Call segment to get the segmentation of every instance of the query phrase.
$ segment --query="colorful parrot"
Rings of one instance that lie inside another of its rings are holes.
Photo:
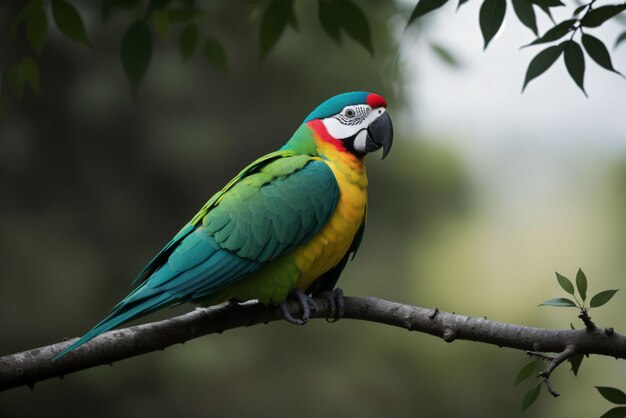
[[[365,92],[349,92],[330,98],[310,113],[288,142],[279,150],[263,156],[245,168],[207,203],[142,270],[133,283],[141,284],[114,307],[109,315],[56,357],[61,357],[101,334],[124,323],[167,306],[188,302],[212,305],[228,300],[245,301],[256,299],[262,303],[279,305],[286,321],[296,324],[305,324],[315,306],[313,295],[329,299],[333,316],[338,319],[343,313],[343,293],[335,285],[350,256],[354,256],[362,239],[365,225],[368,183],[364,160],[367,153],[383,148],[382,159],[389,153],[393,138],[393,130],[385,99],[379,95]],[[289,296],[296,299],[302,307],[303,317],[295,318],[288,312],[286,301]]]

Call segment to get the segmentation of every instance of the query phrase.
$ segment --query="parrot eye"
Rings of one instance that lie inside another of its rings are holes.
[[[369,114],[370,110],[369,106],[357,106],[345,107],[341,112],[332,117],[336,119],[342,124],[348,126],[353,126],[358,125],[364,121],[368,114]]]

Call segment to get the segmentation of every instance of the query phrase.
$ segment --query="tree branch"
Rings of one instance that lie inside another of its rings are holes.
[[[33,386],[36,382],[96,366],[106,364],[158,350],[208,334],[221,332],[230,329],[278,320],[282,318],[279,308],[254,303],[236,304],[232,303],[209,308],[199,308],[187,314],[161,321],[108,332],[54,362],[52,358],[72,343],[72,340],[10,355],[0,358],[0,390],[26,385]],[[498,322],[477,317],[471,317],[396,303],[376,298],[345,297],[345,318],[371,321],[430,334],[451,342],[455,340],[470,340],[499,346],[544,353],[548,352],[569,354],[573,349],[578,354],[597,354],[626,359],[626,335],[607,329],[554,330],[529,327]],[[316,299],[319,309],[311,314],[315,318],[326,318],[329,314],[329,307],[326,299]],[[294,302],[289,305],[289,311],[294,315],[301,315],[299,306]]]

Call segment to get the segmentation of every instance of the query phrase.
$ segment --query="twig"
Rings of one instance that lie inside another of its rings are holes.
[[[549,379],[552,372],[563,362],[569,358],[579,354],[575,345],[567,345],[564,350],[555,356],[550,358],[547,368],[538,374],[537,377],[541,377],[546,386],[549,393],[554,397],[558,397],[559,395],[551,386]]]
[[[526,351],[526,352],[528,355],[538,357],[545,360],[551,361],[555,358],[552,356],[546,355],[546,354],[542,352],[532,351]]]
[[[108,332],[102,335],[55,362],[51,361],[54,356],[71,344],[72,340],[10,355],[0,358],[0,391],[23,385],[32,385],[40,381],[96,366],[106,364],[158,350],[208,334],[221,332],[230,329],[264,323],[281,319],[280,309],[257,304],[225,304],[216,307],[197,309],[187,314],[161,321]],[[447,341],[468,340],[517,349],[561,353],[552,359],[547,371],[551,372],[561,362],[572,355],[570,347],[576,347],[577,354],[597,354],[626,359],[626,335],[616,332],[608,333],[601,329],[559,330],[543,329],[510,324],[489,320],[483,317],[471,317],[444,312],[439,310],[433,316],[433,310],[396,303],[375,298],[345,297],[345,318],[371,321],[429,334],[443,338]],[[311,314],[315,318],[325,318],[330,312],[327,299],[316,299],[319,309]],[[295,316],[300,315],[299,306],[294,302],[289,305],[289,311]]]
[[[580,313],[578,316],[583,322],[588,330],[592,330],[596,327],[590,316],[588,314],[588,309],[586,308],[582,308]]]

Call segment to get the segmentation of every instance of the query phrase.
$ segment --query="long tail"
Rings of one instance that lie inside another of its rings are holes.
[[[96,337],[122,324],[174,303],[180,298],[169,293],[159,293],[150,298],[144,299],[140,301],[135,301],[127,299],[114,308],[108,316],[90,330],[83,336],[60,353],[53,358],[54,361],[62,357]]]

